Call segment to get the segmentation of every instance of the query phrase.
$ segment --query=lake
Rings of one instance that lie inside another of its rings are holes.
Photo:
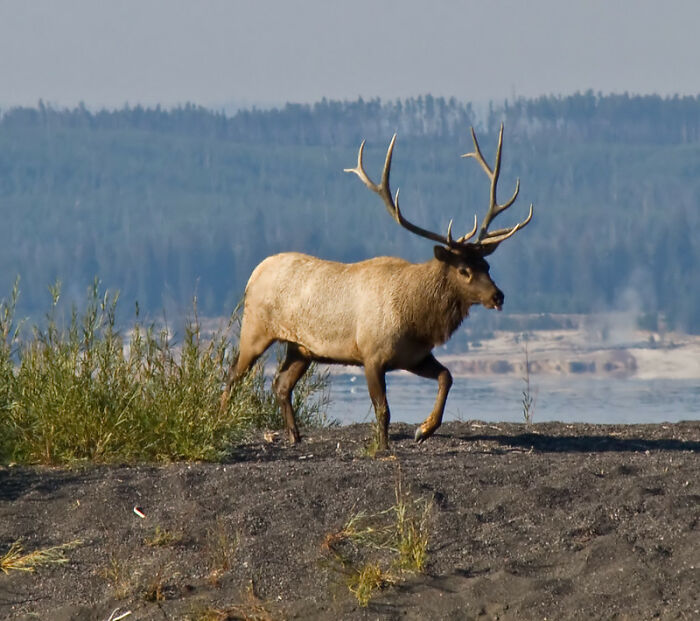
[[[658,423],[700,419],[700,380],[658,379],[646,380],[634,379],[592,378],[547,375],[531,377],[531,393],[535,400],[532,410],[534,422],[554,421],[600,423]],[[526,385],[522,379],[510,377],[455,377],[446,405],[444,420],[464,420],[477,419],[492,422],[523,422],[523,391]],[[404,373],[388,373],[386,378],[392,422],[421,423],[431,411],[437,392],[437,383]],[[374,421],[374,416],[363,375],[345,374],[333,374],[331,378],[329,417],[338,419],[341,424]]]

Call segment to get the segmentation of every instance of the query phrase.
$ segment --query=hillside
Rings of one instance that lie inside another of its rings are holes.
[[[506,312],[554,312],[633,311],[653,329],[659,324],[696,333],[700,331],[700,209],[700,99],[585,95],[518,101],[492,108],[486,118],[478,118],[470,104],[425,97],[403,101],[320,102],[313,106],[290,105],[276,110],[244,110],[231,117],[191,106],[171,110],[131,108],[110,111],[58,110],[45,106],[4,110],[0,122],[0,297],[8,295],[16,275],[21,275],[22,309],[36,317],[44,313],[49,301],[46,287],[61,279],[66,300],[79,303],[94,277],[151,316],[186,312],[194,294],[204,315],[227,315],[238,301],[251,270],[266,255],[287,250],[305,251],[330,259],[352,261],[387,253],[423,261],[433,255],[430,244],[398,228],[379,203],[355,178],[341,171],[354,163],[361,138],[367,138],[366,166],[376,176],[392,132],[399,132],[391,176],[394,188],[400,186],[403,211],[414,223],[442,232],[453,218],[456,231],[468,228],[475,212],[484,215],[489,185],[477,165],[458,156],[471,149],[468,126],[475,123],[487,159],[493,157],[498,124],[504,119],[506,126],[501,194],[510,194],[517,175],[521,180],[521,199],[507,217],[521,220],[530,201],[536,205],[534,223],[492,255],[492,274],[506,294]]]

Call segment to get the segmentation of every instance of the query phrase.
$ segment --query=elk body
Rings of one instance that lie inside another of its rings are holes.
[[[433,434],[440,425],[452,379],[450,373],[431,353],[434,347],[447,341],[476,303],[500,311],[505,296],[491,279],[485,258],[503,241],[528,224],[532,217],[532,204],[527,219],[510,228],[488,231],[492,219],[513,204],[519,192],[519,182],[510,200],[503,204],[497,204],[496,190],[500,169],[503,127],[501,127],[495,162],[492,169],[483,157],[473,130],[474,151],[462,157],[475,157],[491,180],[489,208],[479,230],[476,218],[471,232],[455,240],[451,235],[452,221],[445,236],[421,228],[405,220],[399,208],[398,193],[393,197],[388,183],[395,136],[390,143],[380,183],[375,185],[366,174],[362,162],[364,143],[360,146],[357,167],[345,170],[357,174],[366,186],[380,196],[392,217],[403,227],[416,234],[436,242],[433,259],[416,264],[392,257],[379,257],[351,264],[327,261],[300,253],[289,252],[268,257],[254,269],[246,288],[238,357],[232,366],[221,404],[227,404],[232,384],[246,373],[264,351],[275,341],[287,343],[286,355],[273,382],[273,388],[281,408],[290,442],[294,443],[300,440],[291,400],[293,388],[313,361],[363,366],[370,396],[377,417],[379,449],[387,449],[390,414],[386,395],[385,372],[401,369],[438,381],[438,395],[431,413],[416,431],[415,439],[421,441]]]

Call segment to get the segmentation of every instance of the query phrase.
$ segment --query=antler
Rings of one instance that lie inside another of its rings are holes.
[[[497,185],[500,173],[503,132],[504,126],[501,122],[495,162],[493,169],[486,162],[481,152],[473,127],[470,128],[475,150],[461,157],[473,157],[481,166],[491,181],[489,207],[474,245],[483,247],[492,246],[494,250],[495,246],[513,235],[529,223],[533,214],[533,204],[531,203],[528,215],[526,219],[512,227],[488,231],[488,227],[494,218],[507,209],[515,202],[519,193],[520,182],[517,178],[515,190],[512,196],[506,203],[499,205],[496,198]]]
[[[345,172],[355,173],[368,188],[380,196],[393,219],[403,227],[418,235],[453,248],[458,248],[464,246],[468,240],[476,234],[477,228],[477,220],[475,215],[474,227],[469,233],[455,240],[451,236],[452,220],[449,222],[446,237],[422,228],[405,219],[399,208],[399,189],[393,199],[389,183],[390,170],[393,150],[397,136],[394,134],[387,151],[385,162],[380,183],[376,184],[367,175],[363,166],[363,152],[365,144],[364,139],[359,147],[357,167],[344,169]]]
[[[498,244],[510,237],[529,223],[533,214],[532,203],[526,219],[512,227],[488,231],[489,226],[494,218],[507,209],[515,202],[519,193],[520,183],[518,178],[513,196],[505,204],[498,204],[496,193],[500,173],[503,130],[503,124],[501,124],[495,163],[492,170],[482,155],[473,127],[471,131],[475,150],[462,156],[475,158],[491,180],[489,208],[474,242],[468,242],[477,232],[478,222],[475,214],[473,230],[456,240],[451,236],[452,220],[449,221],[446,237],[422,228],[405,219],[399,208],[399,193],[398,188],[394,199],[390,189],[389,180],[393,149],[397,137],[395,133],[388,148],[380,183],[376,184],[367,175],[363,166],[363,152],[365,144],[364,139],[359,147],[357,166],[343,170],[356,174],[368,188],[380,196],[393,219],[403,227],[418,235],[455,249],[469,249],[485,255],[493,252]]]

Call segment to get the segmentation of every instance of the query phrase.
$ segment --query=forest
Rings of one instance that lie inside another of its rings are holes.
[[[96,276],[109,291],[119,291],[122,307],[138,307],[149,316],[187,312],[195,295],[202,316],[229,315],[241,298],[250,271],[267,255],[291,249],[334,260],[355,261],[379,255],[396,255],[419,262],[433,257],[431,243],[397,226],[376,196],[343,169],[355,165],[359,143],[366,138],[365,166],[370,176],[378,176],[390,138],[397,131],[391,178],[393,190],[400,186],[402,210],[409,221],[444,233],[451,218],[459,235],[471,228],[475,212],[482,218],[488,203],[489,181],[474,161],[458,157],[472,148],[469,127],[474,125],[486,158],[493,159],[500,122],[505,124],[500,196],[509,197],[519,177],[520,199],[503,217],[503,226],[525,218],[530,201],[536,206],[533,222],[490,256],[493,278],[506,293],[505,312],[551,314],[631,310],[645,326],[700,333],[700,98],[587,94],[520,99],[478,110],[472,104],[428,96],[400,101],[322,101],[312,105],[290,104],[274,109],[246,109],[230,115],[189,104],[172,109],[125,106],[115,110],[63,109],[46,105],[0,110],[0,298],[8,296],[18,275],[20,279],[20,313],[39,318],[52,301],[48,288],[60,280],[65,300],[80,304]]]

